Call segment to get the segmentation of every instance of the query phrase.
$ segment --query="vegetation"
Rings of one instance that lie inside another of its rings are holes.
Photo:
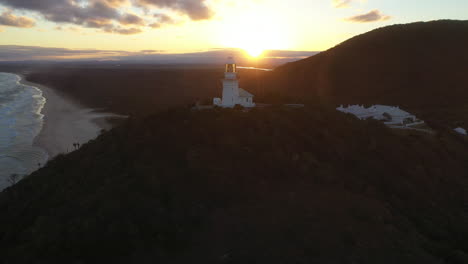
[[[219,81],[222,77],[222,67],[218,68],[200,69],[189,68],[165,69],[139,69],[125,68],[111,69],[107,68],[101,69],[89,68],[37,69],[27,77],[28,80],[52,87],[91,107],[128,115],[146,115],[176,106],[182,106],[192,104],[202,98],[210,98],[221,95],[221,85]]]
[[[8,183],[9,181],[10,185],[14,185],[15,184],[19,181],[20,177],[20,175],[16,174],[11,174],[8,178]]]
[[[403,136],[372,120],[364,121],[319,107],[294,108],[272,107],[249,111],[216,109],[208,111],[171,110],[143,119],[131,119],[124,125],[105,133],[71,154],[57,157],[41,169],[0,194],[0,254],[4,263],[95,263],[99,262],[126,263],[345,263],[441,263],[466,263],[468,250],[467,178],[468,160],[466,138],[453,134],[427,135],[409,132]]]
[[[179,66],[174,68],[161,66],[123,65],[119,67],[111,66],[99,68],[81,65],[59,64],[47,64],[43,65],[27,64],[4,64],[0,63],[0,71],[5,72],[21,73],[25,75],[27,80],[50,87],[86,106],[116,113],[135,116],[144,116],[175,107],[182,107],[193,104],[198,101],[202,104],[212,104],[212,97],[221,97],[222,89],[220,81],[223,77],[223,65],[205,67]],[[241,87],[245,87],[256,95],[256,100],[264,102],[280,102],[285,96],[269,95],[268,89],[264,89],[264,84],[268,77],[268,72],[240,69]]]
[[[333,105],[348,104],[379,104],[398,105],[416,114],[419,118],[429,121],[432,126],[454,128],[460,126],[468,127],[468,88],[468,21],[455,21],[444,20],[430,22],[388,26],[355,37],[333,48],[318,55],[280,67],[273,72],[271,80],[267,85],[277,93],[298,98],[298,100],[314,102],[325,102]]]

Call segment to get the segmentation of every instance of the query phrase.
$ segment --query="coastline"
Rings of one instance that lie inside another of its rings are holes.
[[[93,109],[82,106],[60,94],[52,89],[43,85],[27,81],[24,75],[17,74],[21,78],[20,83],[24,85],[35,87],[42,91],[42,96],[47,100],[41,112],[43,116],[43,125],[41,130],[34,140],[33,145],[41,148],[45,150],[49,156],[49,160],[60,154],[64,154],[74,150],[73,144],[78,143],[82,145],[97,137],[103,129],[107,130],[112,127],[111,123],[106,119],[112,117],[121,117],[120,115],[109,113],[103,113],[97,112]]]

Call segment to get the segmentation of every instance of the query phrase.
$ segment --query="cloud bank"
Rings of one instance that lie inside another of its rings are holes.
[[[67,23],[89,28],[96,28],[106,32],[124,34],[135,34],[141,32],[144,26],[154,27],[155,22],[160,27],[166,24],[171,24],[172,19],[162,19],[154,16],[168,11],[195,21],[209,19],[213,17],[213,11],[206,5],[205,0],[0,0],[0,4],[15,11],[27,11],[36,13],[43,17],[45,20],[57,23]],[[32,25],[24,22],[34,20],[23,17],[17,17],[10,13],[5,14],[17,19],[22,19],[23,24]],[[151,15],[154,10],[160,11],[158,13]],[[142,11],[137,14],[133,13],[136,10]]]
[[[200,20],[209,19],[213,16],[213,12],[205,5],[204,0],[135,0],[137,4],[142,6],[151,8],[152,7],[159,7],[172,9],[188,15],[192,20]]]
[[[354,16],[347,18],[345,18],[345,21],[357,23],[365,23],[381,21],[385,21],[391,19],[391,16],[386,15],[381,12],[382,11],[376,10],[369,11],[370,12]]]
[[[109,51],[95,50],[88,50],[57,48],[50,48],[30,46],[4,45],[0,45],[0,61],[13,61],[36,60],[49,60],[73,59],[94,58],[103,58],[117,56],[122,56],[129,55],[130,52],[107,50]]]
[[[34,26],[36,22],[32,19],[25,17],[16,16],[10,11],[6,11],[1,14],[0,15],[0,25],[7,26],[25,28],[29,28]]]
[[[215,49],[210,51],[179,54],[172,54],[157,50],[145,50],[134,52],[114,50],[99,50],[77,49],[53,48],[29,46],[0,45],[0,61],[6,62],[9,61],[103,61],[114,61],[118,63],[133,62],[155,64],[223,64],[228,56],[235,56],[237,61],[241,63],[249,60],[248,56],[242,50],[236,49]],[[280,64],[305,58],[316,54],[319,52],[303,51],[285,51],[273,50],[271,51],[266,51],[264,60],[272,62],[272,64]]]

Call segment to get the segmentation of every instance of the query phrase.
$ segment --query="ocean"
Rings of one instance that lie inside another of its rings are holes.
[[[35,87],[24,85],[20,83],[20,77],[14,74],[6,73],[0,73],[0,191],[11,185],[10,178],[14,174],[19,175],[20,178],[38,169],[40,165],[44,165],[48,158],[46,151],[38,147],[33,145],[34,139],[41,131],[43,124],[43,117],[41,111],[47,100],[42,96],[41,90]]]

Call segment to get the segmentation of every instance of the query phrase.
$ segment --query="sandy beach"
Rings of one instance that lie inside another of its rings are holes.
[[[46,99],[46,103],[42,111],[44,118],[44,123],[41,131],[35,139],[34,144],[39,147],[43,148],[48,154],[50,159],[60,154],[70,152],[74,150],[73,143],[80,143],[81,145],[98,136],[102,129],[110,129],[111,125],[106,119],[110,117],[119,117],[119,115],[108,113],[101,113],[89,108],[82,106],[60,94],[52,89],[39,84],[29,82],[25,80],[24,76],[21,76],[21,83],[39,88]]]

